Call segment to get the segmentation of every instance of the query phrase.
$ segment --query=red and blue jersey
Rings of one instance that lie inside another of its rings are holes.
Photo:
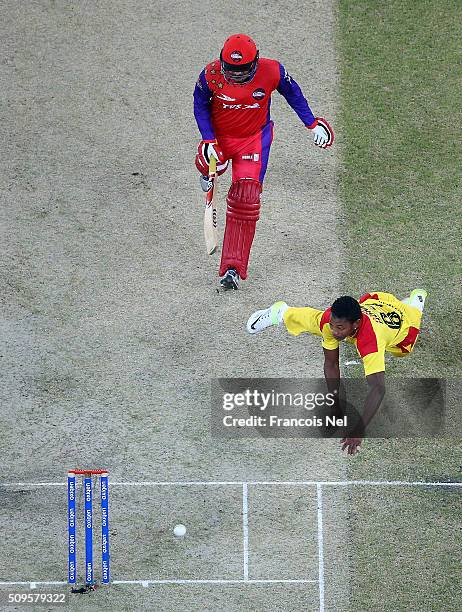
[[[203,139],[208,140],[223,137],[244,138],[256,134],[270,122],[271,93],[276,90],[283,96],[299,117],[305,126],[310,127],[315,123],[315,118],[299,86],[279,61],[263,58],[259,58],[256,73],[250,82],[242,84],[229,83],[223,78],[219,59],[212,61],[200,74],[194,90],[194,114]]]

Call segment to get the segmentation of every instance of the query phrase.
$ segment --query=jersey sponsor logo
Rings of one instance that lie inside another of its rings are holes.
[[[394,312],[386,313],[381,313],[381,317],[383,321],[389,328],[394,329],[400,329],[402,321],[402,319],[400,315],[395,311]]]
[[[368,304],[367,306],[361,305],[361,309],[371,318],[375,320],[376,322],[380,324],[383,322],[381,318],[379,313],[375,312],[374,305],[372,305]]]
[[[287,69],[283,69],[285,70],[284,77],[284,78],[289,84],[291,81],[291,77],[288,72]]]
[[[402,319],[401,315],[397,312],[393,311],[389,313],[385,313],[381,310],[380,306],[372,304],[368,304],[365,306],[361,304],[361,309],[366,312],[369,317],[373,319],[380,324],[384,324],[391,329],[401,329]]]
[[[237,63],[242,60],[242,54],[237,49],[230,54],[231,59],[235,62]]]
[[[259,103],[249,104],[227,104],[223,103],[223,108],[226,109],[247,109],[260,108],[260,104]]]
[[[266,93],[266,91],[262,88],[257,88],[252,94],[253,98],[260,100],[265,97]]]
[[[223,93],[216,96],[218,99],[231,102],[235,102],[236,100],[236,99],[229,96]]]
[[[202,90],[203,90],[203,88],[202,84],[200,80],[200,78],[199,78],[196,83],[196,84],[198,87],[199,88]]]

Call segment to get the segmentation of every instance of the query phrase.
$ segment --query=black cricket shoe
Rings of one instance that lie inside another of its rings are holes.
[[[220,282],[221,287],[225,290],[237,290],[239,287],[239,282],[240,278],[238,273],[234,268],[230,268],[221,279]]]

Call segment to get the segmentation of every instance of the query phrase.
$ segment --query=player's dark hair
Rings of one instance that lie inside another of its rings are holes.
[[[335,317],[341,319],[345,319],[351,323],[361,318],[361,309],[359,304],[357,300],[352,297],[348,296],[342,296],[335,300],[331,308],[331,314]]]

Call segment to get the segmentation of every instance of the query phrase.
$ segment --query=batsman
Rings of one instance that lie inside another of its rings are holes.
[[[238,290],[240,279],[247,279],[249,258],[257,222],[260,216],[262,186],[267,168],[273,136],[273,122],[270,118],[271,95],[276,90],[284,97],[303,123],[312,133],[315,145],[324,149],[332,145],[335,136],[326,119],[314,116],[299,86],[282,65],[274,59],[260,58],[255,42],[246,34],[234,34],[225,41],[219,57],[207,65],[200,74],[194,89],[194,113],[202,139],[199,144],[195,162],[201,175],[200,180],[203,191],[207,192],[211,186],[208,180],[210,158],[215,157],[217,164],[217,175],[223,174],[232,161],[232,183],[227,196],[226,220],[219,273],[221,286],[226,290]]]

